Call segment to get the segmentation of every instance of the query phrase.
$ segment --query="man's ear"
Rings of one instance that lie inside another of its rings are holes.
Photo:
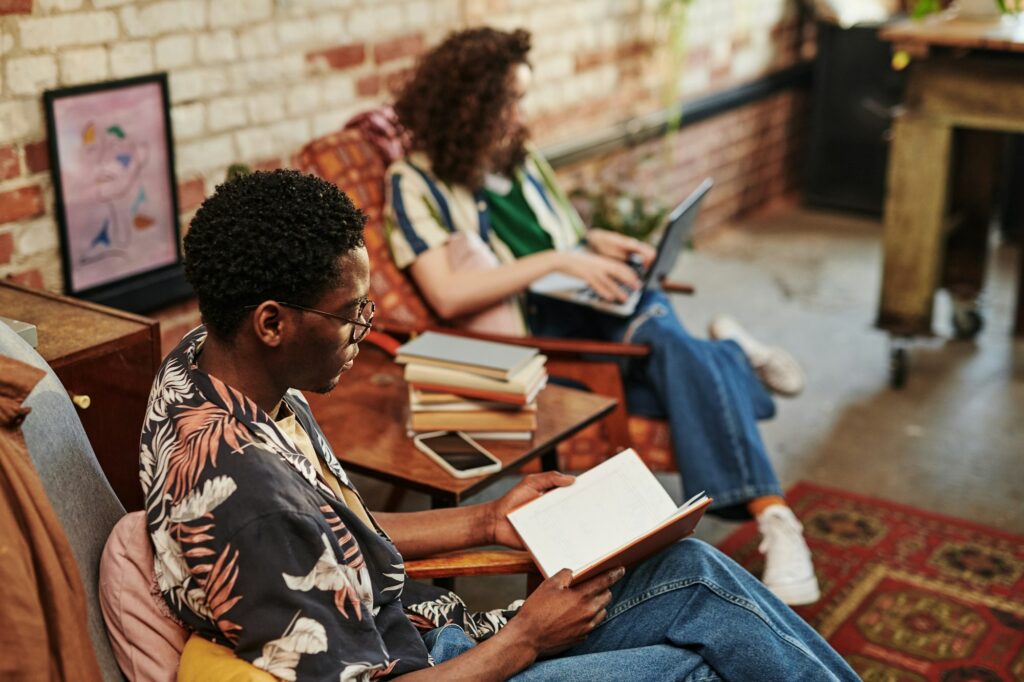
[[[268,347],[275,348],[281,345],[283,336],[291,320],[284,315],[283,307],[275,301],[264,301],[255,308],[252,315],[250,324],[253,332],[257,339]]]

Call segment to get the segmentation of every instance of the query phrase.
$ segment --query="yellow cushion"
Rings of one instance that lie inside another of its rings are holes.
[[[236,657],[231,650],[208,640],[196,634],[192,634],[186,642],[178,668],[177,682],[278,682],[277,678],[243,660]]]

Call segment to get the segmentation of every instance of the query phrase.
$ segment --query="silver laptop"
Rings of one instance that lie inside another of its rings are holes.
[[[656,255],[649,268],[645,270],[639,264],[631,263],[637,270],[642,284],[638,289],[630,291],[629,297],[624,302],[614,302],[603,299],[582,279],[561,273],[551,273],[535,281],[529,288],[532,293],[585,305],[613,315],[628,317],[634,313],[644,290],[650,285],[659,283],[672,269],[681,250],[691,236],[701,204],[714,183],[708,177],[670,213],[657,248]]]

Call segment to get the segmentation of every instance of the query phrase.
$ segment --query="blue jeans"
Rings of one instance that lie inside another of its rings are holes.
[[[747,682],[788,680],[813,681],[859,680],[853,670],[813,629],[735,562],[702,541],[691,539],[673,545],[629,571],[612,589],[613,596],[606,619],[580,644],[553,658],[539,661],[510,679],[516,682],[626,680],[690,681],[735,680]],[[476,645],[458,626],[451,625],[428,632],[425,639],[435,663],[441,664]]]
[[[597,338],[643,344],[652,348],[649,357],[624,363],[627,402],[630,413],[668,419],[672,442],[686,497],[704,491],[715,500],[710,510],[731,518],[747,518],[744,502],[763,495],[781,495],[781,490],[756,423],[775,415],[774,402],[753,371],[740,347],[732,341],[713,341],[694,338],[684,329],[663,292],[648,290],[633,317],[626,319],[602,313],[588,307],[532,295],[528,305],[530,329],[536,335],[575,338]]]

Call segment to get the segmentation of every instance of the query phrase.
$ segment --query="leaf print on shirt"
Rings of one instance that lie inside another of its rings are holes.
[[[207,375],[214,389],[223,402],[227,410],[238,419],[248,421],[254,420],[259,410],[254,401],[234,388],[229,386],[213,375]]]
[[[278,678],[294,682],[297,678],[295,670],[302,655],[320,653],[327,650],[327,635],[324,626],[314,619],[302,617],[297,613],[282,636],[263,645],[261,655],[253,661],[253,665]]]
[[[192,490],[183,500],[171,507],[169,519],[172,523],[189,522],[209,514],[238,488],[233,479],[227,476],[219,476],[205,481],[201,490]]]
[[[326,591],[335,591],[335,603],[341,614],[346,618],[354,617],[358,620],[362,621],[364,608],[372,612],[373,602],[369,576],[361,556],[358,569],[338,562],[333,548],[326,534],[321,534],[324,550],[311,571],[303,576],[294,576],[282,573],[282,577],[289,589],[304,592],[314,589]],[[347,606],[351,606],[352,613],[348,613]]]
[[[168,453],[174,449],[174,430],[171,422],[163,422],[158,424],[151,430],[144,428],[140,448],[140,481],[145,497],[148,522],[156,526],[161,526],[167,511],[164,492],[168,468]]]
[[[169,360],[165,365],[154,383],[150,396],[144,423],[163,421],[167,419],[167,408],[171,405],[182,403],[193,396],[192,385],[189,380],[186,368],[176,361]]]
[[[215,467],[219,446],[225,442],[233,452],[240,451],[249,441],[249,433],[243,424],[222,408],[208,401],[196,406],[180,406],[175,414],[176,444],[168,459],[168,473],[163,492],[170,492],[172,500],[177,501],[195,486],[205,466]]]
[[[396,659],[391,661],[385,666],[372,664],[363,662],[349,664],[342,670],[339,682],[363,682],[366,680],[372,680],[379,679],[390,673],[401,659]]]
[[[212,617],[221,633],[232,642],[237,642],[238,634],[243,628],[239,625],[226,618],[225,614],[241,599],[241,595],[231,595],[238,576],[238,562],[239,550],[233,550],[229,542],[213,565],[200,565],[193,569],[193,574],[199,573],[197,579],[203,589]],[[200,576],[206,572],[205,578]]]

